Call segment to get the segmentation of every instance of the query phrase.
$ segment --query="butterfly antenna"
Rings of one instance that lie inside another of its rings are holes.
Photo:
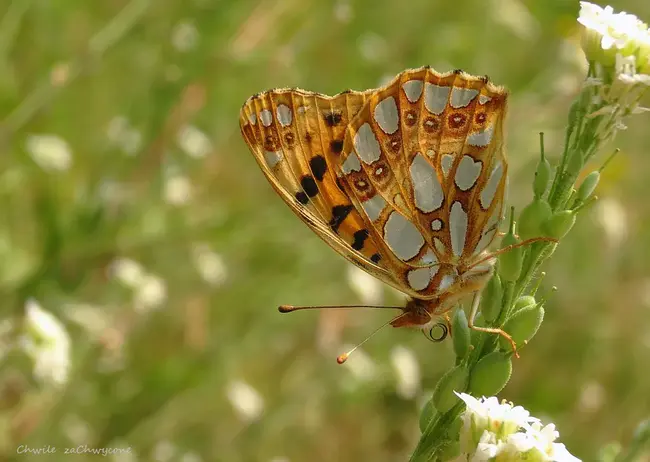
[[[287,313],[302,310],[310,310],[333,309],[356,309],[360,308],[377,309],[395,309],[402,310],[404,307],[392,306],[383,306],[361,305],[353,305],[341,306],[337,305],[327,306],[300,306],[286,305],[282,305],[277,308],[282,313]]]
[[[352,348],[347,352],[340,355],[336,359],[338,364],[343,364],[349,357],[352,353],[364,344],[374,336],[381,330],[385,327],[389,325],[396,320],[408,314],[405,312],[388,321],[382,325],[373,332],[361,342]]]

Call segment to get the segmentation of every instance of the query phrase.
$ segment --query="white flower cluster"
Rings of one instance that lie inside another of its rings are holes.
[[[644,75],[650,74],[650,32],[647,24],[641,21],[634,15],[623,12],[615,13],[611,6],[601,7],[591,3],[582,1],[578,22],[584,26],[582,37],[582,44],[588,59],[599,63],[605,66],[615,66],[618,74],[636,75],[636,73]],[[632,72],[630,72],[629,64],[632,64]],[[628,67],[623,70],[622,65]]]
[[[496,397],[477,399],[465,393],[456,394],[466,403],[460,440],[461,455],[452,460],[456,462],[486,462],[490,461],[503,462],[527,461],[532,462],[581,462],[577,458],[570,454],[563,444],[553,442],[560,436],[552,423],[544,426],[524,408],[504,401],[500,403]]]

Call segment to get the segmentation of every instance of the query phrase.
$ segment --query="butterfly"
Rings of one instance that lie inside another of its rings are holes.
[[[460,71],[439,73],[428,66],[404,71],[383,87],[364,91],[348,91],[332,96],[296,89],[275,89],[251,96],[240,111],[240,126],[243,137],[274,190],[305,223],[331,247],[354,264],[410,297],[401,314],[388,322],[395,327],[417,327],[430,332],[434,326],[441,327],[442,334],[432,340],[440,341],[447,335],[449,323],[446,313],[468,295],[475,295],[469,322],[471,328],[503,335],[514,345],[509,335],[500,329],[474,326],[474,320],[478,307],[479,294],[493,274],[495,258],[487,249],[497,234],[503,211],[508,168],[504,146],[504,120],[506,116],[508,93],[504,88],[492,84],[487,77],[476,77]],[[311,307],[280,306],[280,311],[287,312]],[[347,353],[337,358],[341,363],[348,357]]]

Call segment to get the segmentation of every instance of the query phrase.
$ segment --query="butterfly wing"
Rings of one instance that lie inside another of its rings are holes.
[[[262,170],[274,189],[300,218],[318,235],[343,256],[366,271],[393,286],[398,286],[389,272],[383,266],[377,244],[365,229],[364,222],[338,178],[336,170],[343,145],[343,138],[347,124],[364,104],[370,92],[346,92],[332,97],[294,89],[276,89],[253,96],[243,106],[240,115],[240,126],[244,138]]]
[[[507,169],[502,142],[507,93],[489,83],[486,79],[459,72],[440,74],[427,67],[403,72],[386,86],[373,92],[348,126],[340,164],[343,183],[372,237],[385,259],[384,265],[400,283],[400,290],[422,300],[434,298],[457,282],[458,269],[481,253],[494,237],[501,214]]]

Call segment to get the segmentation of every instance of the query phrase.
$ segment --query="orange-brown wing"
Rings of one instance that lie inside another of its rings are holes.
[[[332,247],[353,263],[389,284],[396,285],[390,274],[382,265],[382,256],[373,237],[369,236],[362,218],[340,183],[336,171],[343,144],[345,129],[349,121],[363,105],[369,93],[350,91],[331,97],[301,90],[285,89],[276,89],[253,96],[244,105],[240,114],[240,125],[243,136],[261,168],[275,190],[301,219]]]
[[[384,264],[402,284],[402,290],[418,298],[432,298],[455,283],[458,269],[495,236],[492,231],[487,232],[487,221],[500,216],[506,169],[502,143],[503,118],[505,114],[506,92],[483,79],[458,72],[440,74],[428,68],[404,71],[385,87],[375,90],[348,126],[341,162],[343,181],[356,207],[365,212],[362,217],[386,260]]]

